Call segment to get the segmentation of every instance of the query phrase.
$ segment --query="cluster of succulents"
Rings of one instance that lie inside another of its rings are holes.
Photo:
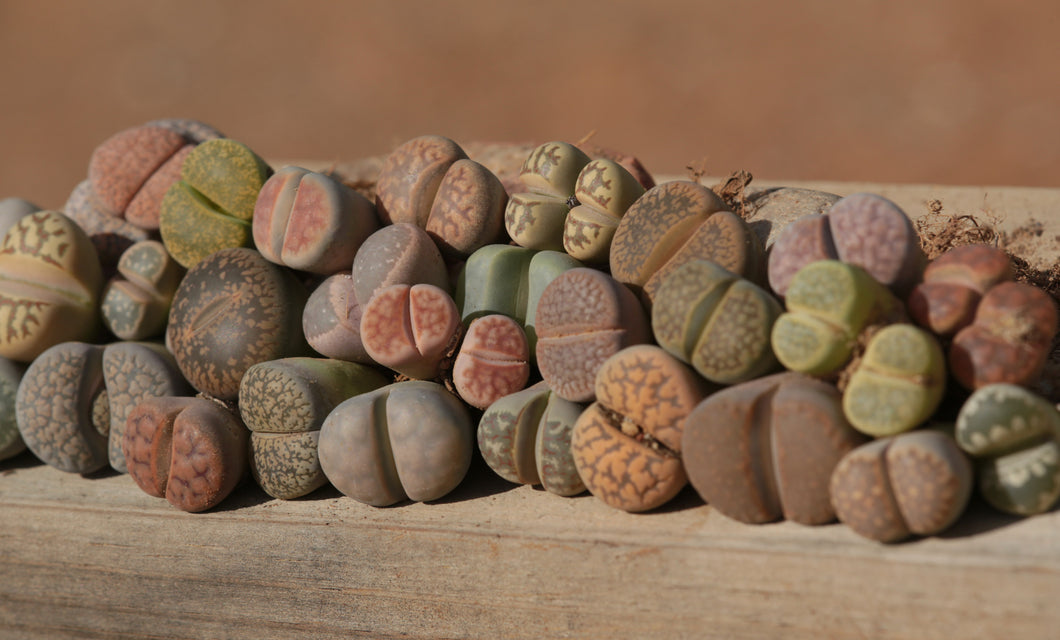
[[[293,166],[274,169],[251,149],[194,120],[159,120],[118,133],[99,146],[63,211],[43,211],[20,199],[0,201],[0,459],[28,448],[47,464],[74,474],[112,468],[186,512],[214,508],[248,475],[275,499],[297,499],[327,484],[369,506],[440,499],[462,483],[476,455],[508,482],[539,485],[560,497],[589,492],[616,509],[637,512],[659,508],[688,485],[721,514],[750,524],[786,519],[812,526],[839,520],[867,538],[883,541],[940,533],[962,514],[976,486],[988,504],[1017,515],[1041,514],[1060,500],[1060,409],[1033,391],[1059,330],[1056,301],[1041,289],[1015,281],[1009,257],[992,245],[959,246],[929,263],[907,213],[881,196],[775,189],[751,196],[755,219],[740,216],[720,195],[694,181],[655,182],[638,164],[593,154],[565,141],[542,144],[526,158],[515,194],[447,137],[422,136],[397,147],[383,163],[373,202],[334,176]]]

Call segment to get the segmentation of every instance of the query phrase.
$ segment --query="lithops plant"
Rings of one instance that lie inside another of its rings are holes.
[[[266,260],[256,251],[246,248],[230,248],[217,251],[188,270],[175,295],[168,322],[166,341],[186,379],[199,391],[223,400],[235,400],[238,394],[240,380],[248,368],[256,363],[310,353],[302,329],[302,316],[307,293],[302,285],[289,270]]]
[[[1049,511],[1060,499],[1060,410],[1041,397],[1023,387],[1006,383],[995,383],[981,387],[971,394],[959,410],[956,427],[957,444],[975,459],[980,492],[989,503],[999,510],[1018,515],[1032,515]]]
[[[776,357],[787,369],[818,376],[830,375],[838,371],[850,361],[859,334],[870,325],[888,322],[901,311],[901,304],[888,290],[873,279],[866,271],[854,265],[833,260],[822,260],[807,264],[793,278],[787,292],[786,305],[787,311],[779,316],[773,326],[770,340]]]
[[[0,200],[0,239],[20,219],[26,215],[42,210],[42,207],[22,198],[16,197],[7,197]]]
[[[831,499],[839,520],[863,537],[880,542],[897,542],[912,535],[929,536],[943,532],[956,522],[967,506],[972,491],[973,477],[972,467],[968,459],[948,434],[940,430],[918,430],[869,442],[849,452],[836,466],[829,483]]]
[[[559,141],[552,141],[540,145],[531,152],[524,163],[519,175],[519,180],[525,190],[510,196],[504,214],[505,229],[514,242],[520,246],[536,250],[562,251],[565,225],[581,170],[590,163],[590,157],[574,145]]]
[[[563,272],[585,265],[561,251],[539,251],[511,245],[486,245],[472,254],[458,274],[454,298],[465,322],[483,315],[498,313],[511,317],[522,325],[527,337],[532,361],[536,358],[537,331],[535,324],[536,314],[541,295],[547,286]]]
[[[895,324],[882,328],[871,336],[864,353],[854,368],[843,391],[843,410],[851,424],[860,431],[875,437],[889,436],[915,428],[923,423],[934,414],[942,399],[945,389],[946,376],[945,357],[935,337],[925,330],[910,324]]]
[[[292,166],[279,170],[266,181],[258,195],[253,212],[252,231],[255,245],[266,259],[299,270],[322,275],[328,275],[349,269],[359,248],[366,238],[378,229],[379,224],[374,205],[367,198],[328,175]]]
[[[574,198],[578,204],[571,209],[564,224],[563,249],[571,256],[585,263],[605,263],[609,260],[611,242],[620,220],[630,206],[644,193],[645,189],[629,171],[615,161],[606,159],[597,159],[588,163],[579,173],[574,192]]]
[[[105,277],[113,276],[122,254],[135,243],[152,239],[158,233],[135,226],[123,219],[107,214],[95,200],[92,194],[90,182],[86,179],[78,184],[70,194],[63,208],[62,212],[74,221],[88,236],[97,252]]]
[[[479,422],[477,433],[478,448],[484,460],[492,470],[507,481],[519,484],[541,485],[548,491],[559,496],[573,496],[585,491],[585,486],[577,472],[571,449],[571,437],[574,424],[585,407],[559,397],[542,381],[530,387],[500,398],[487,407]]]
[[[96,335],[99,325],[99,297],[102,284],[102,272],[95,249],[86,234],[71,220],[59,212],[45,210],[24,216],[8,231],[0,245],[0,356],[27,363],[52,346],[67,341],[91,341]]]
[[[328,277],[313,290],[306,303],[303,313],[302,324],[305,337],[311,348],[325,357],[354,362],[370,363],[371,359],[365,350],[360,336],[361,308],[354,291],[352,275],[341,272]]]
[[[658,288],[667,275],[688,261],[702,259],[713,261],[724,268],[753,282],[765,282],[761,267],[763,250],[757,237],[743,220],[727,209],[725,203],[710,189],[689,181],[674,181],[659,185],[648,191],[629,207],[618,226],[611,244],[610,261],[610,275],[636,292],[649,310]]]
[[[134,408],[144,400],[155,397],[192,395],[193,390],[181,373],[172,354],[161,344],[150,342],[116,342],[103,347],[102,366],[109,415],[108,458],[111,468],[122,473],[128,472],[122,447],[128,418]]]
[[[443,290],[430,284],[395,284],[379,290],[363,308],[360,330],[361,339],[367,354],[376,362],[410,378],[425,380],[436,378],[441,373],[442,359],[455,352],[461,329],[459,313],[451,297]]]
[[[40,459],[50,466],[71,473],[90,473],[108,466],[107,437],[109,425],[108,404],[102,369],[102,347],[81,342],[64,342],[48,348],[30,364],[22,378],[16,393],[15,416],[21,436],[28,448]]]
[[[942,337],[951,337],[973,321],[976,309],[983,295],[994,286],[1013,279],[1013,267],[1010,259],[1001,248],[980,244],[969,244],[952,248],[933,260],[925,269],[922,282],[915,286],[906,301],[910,317],[919,325]]]
[[[24,451],[26,447],[19,430],[16,415],[16,393],[26,367],[6,358],[0,358],[0,461],[10,458]]]
[[[854,430],[843,415],[840,394],[834,386],[798,373],[786,372],[735,385],[712,394],[697,405],[685,419],[681,448],[686,472],[699,495],[722,514],[745,523],[764,523],[783,518],[807,525],[825,524],[836,518],[830,500],[829,483],[833,470],[843,456],[867,439]]]
[[[474,444],[474,427],[465,405],[441,385],[426,381],[403,381],[353,397],[339,404],[326,418],[321,428],[318,450],[321,467],[329,481],[342,493],[360,502],[375,506],[386,506],[407,500],[430,501],[444,497],[459,485],[470,467]]]
[[[660,285],[653,305],[651,325],[658,345],[688,364],[707,379],[720,384],[734,384],[762,376],[780,368],[769,342],[773,324],[784,310],[771,293],[709,261],[693,260],[669,274]]]
[[[1046,364],[1054,338],[1060,325],[1057,306],[1051,296],[1042,289],[1025,283],[1003,282],[989,289],[977,305],[974,321],[955,335],[950,347],[948,362],[954,378],[967,389],[972,390],[994,383],[1033,384]]]
[[[705,396],[703,382],[692,369],[655,345],[635,345],[615,353],[602,364],[595,379],[595,401],[579,416],[573,428],[571,448],[577,471],[590,492],[610,506],[630,512],[640,512],[657,508],[672,499],[688,482],[681,456],[682,438],[686,417]]]
[[[376,369],[362,364],[322,358],[295,357],[259,363],[250,367],[244,375],[240,386],[238,406],[243,422],[250,431],[250,468],[255,481],[271,496],[282,499],[294,499],[305,495],[328,483],[316,455],[321,425],[333,409],[348,398],[377,389],[389,383],[389,379]]]
[[[161,397],[146,399],[135,407],[129,416],[123,444],[123,451],[130,476],[142,490],[152,496],[164,498],[175,507],[188,512],[200,512],[214,507],[226,498],[244,476],[247,466],[248,432],[236,414],[214,401],[200,397]]]
[[[806,216],[824,214],[840,199],[839,195],[817,190],[803,188],[782,186],[753,191],[747,198],[746,206],[749,212],[747,218],[750,229],[757,235],[762,246],[769,252],[785,227],[796,220]]]
[[[768,280],[772,290],[782,297],[786,296],[791,278],[804,266],[813,261],[827,259],[838,260],[859,266],[903,300],[921,277],[925,264],[925,257],[920,247],[919,236],[905,212],[891,201],[874,194],[856,193],[836,201],[827,214],[806,216],[787,225],[772,247],[768,261]]]
[[[232,139],[220,138],[201,143],[188,153],[181,167],[181,178],[167,190],[160,205],[159,229],[162,240],[173,257],[182,265],[189,268],[214,252],[224,248],[249,247],[253,245],[252,220],[258,195],[265,182],[273,174],[270,166],[247,146]]]
[[[482,246],[498,241],[503,233],[502,221],[507,200],[507,194],[501,181],[486,167],[470,159],[458,144],[447,138],[432,135],[415,138],[398,147],[384,161],[376,188],[378,209],[384,222],[414,224],[425,230],[450,258],[463,258]]]
[[[367,238],[357,252],[352,264],[353,287],[358,303],[362,306],[370,301],[376,290],[393,284],[430,284],[447,291],[451,290],[446,264],[438,248],[424,230],[411,223],[394,223],[382,227]]]
[[[598,370],[609,357],[629,346],[651,342],[651,330],[648,316],[632,291],[605,273],[590,268],[581,267],[565,271],[553,280],[541,294],[535,316],[535,324],[538,340],[536,346],[537,363],[542,377],[558,396],[576,402],[587,402],[594,399]]]
[[[467,326],[462,341],[453,361],[451,374],[456,393],[468,404],[478,409],[485,409],[498,399],[525,388],[531,372],[528,343],[523,327],[515,320],[502,314],[492,314],[473,319]]]
[[[104,324],[120,340],[134,341],[161,335],[165,330],[173,298],[186,270],[173,259],[160,241],[146,240],[128,247],[117,264],[117,275],[109,280],[103,291],[100,309]]]

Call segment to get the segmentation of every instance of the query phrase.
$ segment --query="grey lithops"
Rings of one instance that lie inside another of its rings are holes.
[[[271,497],[291,499],[305,495],[326,484],[327,480],[319,464],[317,448],[321,425],[335,407],[349,398],[384,386],[390,380],[376,369],[362,364],[320,358],[294,357],[259,363],[249,368],[242,378],[239,395],[239,409],[245,425],[251,430],[250,447],[250,467],[255,480]]]
[[[117,265],[117,275],[108,282],[103,291],[101,306],[101,312],[104,323],[115,336],[123,340],[139,340],[161,335],[165,329],[173,297],[186,270],[172,258],[162,243],[154,240],[146,240],[130,246],[122,255]]]
[[[15,407],[17,388],[24,372],[25,366],[5,358],[0,358],[0,460],[10,458],[24,451],[26,447],[17,426]]]
[[[357,300],[351,275],[347,273],[331,275],[318,285],[309,296],[304,309],[302,321],[304,334],[310,346],[317,352],[326,357],[355,362],[370,363],[371,359],[364,347],[360,333],[362,306]]]
[[[33,361],[27,369],[16,394],[15,413],[22,438],[35,455],[50,466],[72,473],[91,473],[108,465],[107,436],[109,425],[108,405],[102,370],[102,347],[80,342],[64,342],[49,348]]]
[[[997,383],[981,387],[968,398],[957,415],[956,438],[959,445],[976,459],[980,492],[990,504],[1003,511],[1020,515],[1031,515],[1048,511],[1060,498],[1060,411],[1043,398],[1022,387],[1006,383]]]
[[[128,417],[134,408],[145,399],[154,397],[190,395],[194,392],[180,372],[172,355],[161,344],[141,342],[121,342],[107,345],[103,350],[102,361],[103,373],[109,407],[110,424],[108,438],[108,454],[110,466],[117,471],[124,473],[128,470],[122,449],[122,444]]]
[[[167,332],[167,346],[171,349],[184,376],[197,390],[224,400],[233,400],[237,397],[242,376],[252,364],[291,356],[306,355],[309,351],[302,329],[303,309],[307,295],[304,288],[287,269],[266,260],[256,251],[245,248],[230,248],[217,251],[191,268],[179,286],[172,305]]]

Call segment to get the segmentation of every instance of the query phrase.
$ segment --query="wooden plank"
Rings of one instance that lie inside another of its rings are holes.
[[[189,515],[141,492],[128,477],[105,472],[86,477],[56,471],[25,455],[0,463],[0,636],[24,638],[273,638],[308,637],[429,638],[1039,638],[1054,637],[1060,621],[1060,510],[1026,520],[1000,515],[978,503],[945,535],[888,546],[866,541],[839,524],[811,528],[784,522],[758,526],[742,525],[716,513],[689,489],[659,512],[633,515],[610,509],[588,494],[568,499],[503,482],[478,461],[459,490],[437,502],[379,509],[362,505],[327,488],[298,501],[275,501],[248,482],[215,511]],[[866,189],[893,198],[914,216],[928,199],[939,198],[952,212],[1003,211],[1009,226],[1034,218],[1044,223],[1043,240],[1060,236],[1060,190],[809,184],[843,194]]]

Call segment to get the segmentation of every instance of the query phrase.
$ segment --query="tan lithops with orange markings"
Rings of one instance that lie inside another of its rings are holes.
[[[432,379],[439,375],[441,362],[459,336],[460,316],[454,301],[444,290],[430,284],[396,284],[379,290],[363,308],[360,331],[364,349],[374,361],[408,377],[418,379]]]
[[[21,362],[29,362],[53,345],[68,341],[92,341],[98,327],[98,305],[103,276],[96,252],[89,238],[71,219],[56,211],[39,211],[23,217],[8,231],[0,245],[0,356]]]
[[[475,318],[469,324],[453,366],[452,376],[457,393],[466,402],[475,408],[484,409],[500,398],[523,389],[529,378],[530,370],[528,345],[526,335],[520,324],[510,317],[498,313]]]
[[[830,481],[830,495],[838,518],[861,536],[881,542],[895,542],[912,535],[934,535],[945,530],[962,514],[970,498],[973,479],[972,465],[948,434],[932,430],[918,430],[889,438],[874,440],[851,451],[837,464]]]
[[[978,305],[983,295],[993,286],[1012,279],[1014,274],[1011,261],[1004,251],[991,245],[971,244],[954,247],[931,262],[924,271],[923,281],[914,288],[907,301],[910,316],[916,323],[940,336],[951,336],[972,322]]]
[[[606,359],[626,347],[651,341],[648,317],[640,303],[629,289],[606,274],[590,268],[579,267],[565,271],[546,286],[540,297],[535,315],[535,328],[537,333],[536,356],[541,375],[558,396],[576,402],[587,402],[593,399],[597,371]]]
[[[575,465],[588,490],[609,505],[626,511],[637,512],[653,509],[672,499],[688,482],[681,458],[681,442],[686,417],[705,395],[703,383],[689,367],[655,345],[635,345],[620,351],[605,361],[598,371],[595,382],[597,400],[584,411],[574,425],[571,444]]]
[[[381,219],[385,224],[403,222],[425,227],[439,186],[450,167],[458,160],[467,158],[466,152],[455,142],[442,136],[428,135],[409,140],[392,151],[384,161],[376,187],[377,205]]]
[[[633,289],[649,307],[662,280],[672,271],[691,259],[708,259],[734,273],[754,282],[762,282],[762,247],[757,237],[743,220],[727,209],[725,203],[709,189],[696,183],[674,180],[651,189],[630,206],[616,230],[611,244],[610,263],[611,274],[618,280]]]
[[[199,397],[158,397],[145,400],[130,412],[123,442],[123,451],[130,475],[140,488],[150,495],[164,498],[174,506],[188,512],[204,511],[215,506],[228,496],[244,475],[247,467],[248,431],[236,415],[215,402]]]
[[[575,198],[579,204],[570,210],[565,223],[563,237],[563,249],[572,257],[587,263],[606,263],[609,257],[611,243],[615,232],[622,217],[628,209],[645,191],[644,187],[621,165],[611,160],[597,159],[586,165],[580,172],[574,194]]]

